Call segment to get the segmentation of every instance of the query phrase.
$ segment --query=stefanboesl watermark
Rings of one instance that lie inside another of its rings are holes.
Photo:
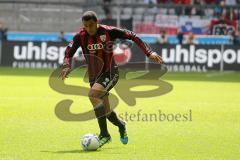
[[[167,68],[163,65],[156,64],[157,66],[157,71],[151,70],[145,71],[145,73],[135,78],[128,79],[126,75],[130,72],[135,72],[139,69],[122,70],[116,74],[116,69],[115,65],[111,65],[109,71],[108,75],[119,74],[120,72],[118,83],[114,88],[118,95],[118,97],[110,92],[109,95],[112,98],[109,98],[110,102],[110,110],[114,110],[118,106],[119,102],[119,98],[123,100],[127,104],[130,106],[136,106],[136,98],[140,98],[155,97],[166,94],[172,90],[172,85],[166,81],[160,80],[160,77],[167,73]],[[85,121],[90,120],[96,118],[93,108],[87,112],[79,113],[72,113],[70,110],[73,100],[69,99],[64,99],[57,103],[55,109],[55,113],[58,118],[64,121]],[[61,73],[61,68],[57,68],[51,75],[49,79],[49,86],[54,90],[58,92],[63,94],[83,96],[89,97],[89,92],[90,88],[81,86],[74,86],[65,84],[59,77],[60,71]],[[95,44],[88,46],[89,54],[84,54],[85,58],[86,56],[91,57],[88,59],[93,59],[94,62],[97,61],[98,65],[102,66],[106,65],[97,55],[93,54],[96,50],[103,49],[106,53],[113,52],[114,54],[114,49],[116,49],[116,42],[110,42],[104,45]],[[151,90],[152,89],[147,89],[143,91],[132,91],[131,88],[136,87],[143,86],[146,85],[156,86],[158,88]],[[131,47],[131,43],[127,44],[128,41],[122,41],[121,43],[123,48],[127,46],[127,48]],[[108,62],[112,64],[115,59],[115,53],[110,61]],[[86,65],[80,65],[73,69],[80,68]],[[144,65],[144,61],[137,65]],[[99,73],[104,72],[102,67]],[[82,79],[86,82],[86,78]],[[128,56],[123,58],[129,58]],[[131,66],[134,68],[137,66]],[[147,44],[145,45],[150,48]],[[86,71],[85,78],[87,74]],[[136,63],[132,63],[133,65]]]
[[[145,112],[144,111],[144,110],[139,109],[137,112],[133,113],[126,112],[122,112],[118,114],[119,118],[127,122],[189,122],[193,121],[192,114],[192,110],[190,109],[187,111],[179,113],[174,113],[164,112],[161,110],[160,109],[153,113]]]
[[[128,106],[133,107],[131,106],[136,106],[136,99],[139,98],[157,97],[168,93],[174,88],[171,84],[165,81],[159,79],[167,72],[167,68],[162,67],[158,71],[151,70],[144,72],[144,74],[137,77],[131,79],[127,78],[127,74],[130,72],[136,73],[137,70],[132,69],[130,70],[120,70],[120,76],[118,84],[113,88],[117,94],[117,96],[109,91],[109,97],[111,110],[114,110],[118,105],[120,99],[125,102]],[[90,120],[96,118],[93,108],[89,107],[89,111],[81,113],[71,113],[71,106],[74,100],[68,99],[63,99],[56,104],[55,111],[55,115],[60,119],[64,121],[85,121]],[[90,89],[89,87],[78,86],[68,85],[63,82],[59,77],[60,68],[52,73],[49,80],[49,84],[51,88],[59,93],[70,95],[84,96],[87,97]],[[146,90],[142,91],[135,91],[131,88],[143,86],[156,86],[155,90],[150,88],[150,89],[146,88]],[[86,82],[86,78],[82,79]]]

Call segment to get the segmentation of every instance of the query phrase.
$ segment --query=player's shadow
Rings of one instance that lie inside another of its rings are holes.
[[[101,150],[93,151],[86,151],[82,150],[78,149],[80,150],[70,150],[56,151],[39,151],[42,152],[46,153],[61,154],[74,154],[85,153],[98,152]]]
[[[95,151],[86,151],[78,149],[76,150],[68,150],[54,151],[49,151],[45,150],[41,151],[39,151],[45,153],[60,154],[74,154],[87,153],[100,152],[105,150],[109,150],[116,149],[119,147],[109,148],[110,147],[107,148],[99,149]],[[120,153],[114,153],[117,154],[122,154]]]

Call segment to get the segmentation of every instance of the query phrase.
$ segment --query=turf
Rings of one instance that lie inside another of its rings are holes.
[[[147,159],[150,160],[218,160],[236,160],[240,158],[239,150],[240,146],[240,96],[239,92],[240,88],[240,73],[236,72],[226,72],[220,73],[216,72],[202,73],[168,73],[161,78],[173,85],[173,90],[166,94],[157,97],[147,98],[137,98],[137,102],[135,106],[129,107],[121,98],[118,107],[114,110],[124,118],[124,114],[136,114],[140,111],[144,114],[150,114],[157,113],[160,109],[162,113],[171,114],[183,114],[192,112],[192,119],[187,121],[153,121],[147,120],[131,121],[128,119],[127,125],[129,138],[129,145],[122,145],[119,140],[119,135],[117,129],[110,124],[108,125],[112,138],[112,142],[96,152],[83,152],[80,145],[80,137],[87,133],[98,133],[96,119],[84,122],[79,122],[63,121],[56,117],[54,110],[57,103],[64,99],[72,99],[74,102],[71,108],[71,112],[76,113],[80,113],[92,109],[87,97],[72,95],[65,95],[57,92],[50,88],[48,81],[52,70],[13,69],[0,67],[0,160],[51,160],[55,159],[68,160],[81,159],[85,160],[90,159],[103,160],[101,159],[114,160],[118,159],[141,160]],[[65,82],[69,84],[88,86],[88,84],[82,82],[82,75],[84,71],[80,70],[73,73]],[[148,86],[136,87],[135,90],[148,90]],[[133,73],[129,76],[137,76],[141,73]],[[113,88],[112,93],[118,95]]]

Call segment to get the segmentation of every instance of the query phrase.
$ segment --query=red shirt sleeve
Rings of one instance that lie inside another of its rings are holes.
[[[149,45],[148,45],[139,38],[136,34],[136,33],[133,32],[128,30],[116,28],[111,28],[109,32],[111,37],[113,40],[118,38],[121,39],[128,39],[133,41],[134,42],[142,49],[146,56],[150,56],[153,51],[151,49]]]
[[[73,56],[77,50],[81,45],[80,40],[81,42],[80,37],[80,33],[78,33],[72,38],[74,39],[70,42],[65,51],[64,64],[70,65],[68,64],[70,64],[70,60]]]

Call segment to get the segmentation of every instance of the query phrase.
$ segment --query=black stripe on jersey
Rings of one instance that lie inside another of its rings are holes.
[[[83,53],[85,53],[84,56],[86,60],[87,64],[89,64],[89,54],[88,50],[86,46],[88,45],[88,36],[85,34],[83,38],[83,42],[84,42],[82,49],[84,49]]]
[[[106,71],[109,72],[111,68],[111,58],[113,58],[113,51],[111,52],[106,52],[106,58],[105,56],[106,60],[105,58],[106,67]],[[112,41],[112,40],[109,34],[107,32],[106,35],[108,41]]]
[[[89,74],[91,78],[92,80],[92,78],[96,78],[95,66],[94,62],[95,63],[94,61],[95,57],[94,58],[95,54],[95,53],[94,49],[92,52],[90,49],[89,54],[89,64],[88,64],[90,68],[89,73]],[[88,46],[89,45],[93,45],[93,37],[88,36],[90,37],[88,37],[88,41],[87,48]]]
[[[94,76],[95,72],[94,74],[93,70],[94,72],[93,63],[91,60],[92,60],[92,56],[87,47],[89,44],[89,38],[90,38],[86,33],[84,40],[85,55],[87,62],[88,66],[88,70],[89,82],[91,83],[95,81],[95,74]]]
[[[98,62],[98,51],[100,50],[96,49],[94,53],[94,68],[95,76],[97,77],[99,75]],[[94,36],[93,41],[92,45],[93,44],[97,44],[97,36]]]
[[[102,64],[103,62],[102,66],[103,64],[102,68],[102,72],[105,72],[106,70],[106,56],[107,52],[105,51],[105,47],[104,50],[102,53]]]

